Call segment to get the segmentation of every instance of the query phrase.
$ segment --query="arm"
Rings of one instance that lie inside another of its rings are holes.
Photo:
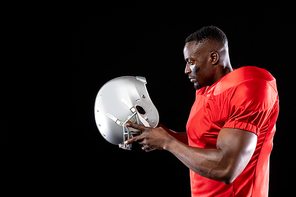
[[[257,136],[250,132],[238,129],[224,128],[220,131],[217,141],[217,149],[203,149],[189,146],[177,140],[162,128],[150,128],[135,124],[127,123],[128,125],[133,127],[142,131],[142,134],[125,142],[130,144],[139,140],[139,144],[143,144],[149,147],[167,150],[172,153],[189,168],[202,176],[229,184],[242,172],[249,161],[255,149],[257,140]]]
[[[217,149],[203,149],[186,146],[176,140],[172,140],[171,142],[166,145],[165,149],[172,153],[189,168],[198,174],[202,176],[229,184],[244,170],[254,152],[256,145],[257,140],[257,136],[250,132],[237,129],[225,128],[220,131],[217,141]]]
[[[172,130],[167,128],[163,125],[161,123],[157,126],[163,128],[165,130],[173,137],[179,141],[180,141],[185,144],[188,144],[188,137],[186,132],[176,132]]]

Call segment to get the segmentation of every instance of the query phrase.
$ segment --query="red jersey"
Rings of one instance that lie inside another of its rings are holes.
[[[186,127],[188,138],[188,142],[190,146],[208,149],[216,149],[216,143],[219,132],[222,128],[232,128],[244,130],[254,133],[258,136],[257,143],[255,151],[245,169],[232,183],[227,185],[221,182],[203,177],[190,170],[191,188],[192,197],[212,196],[230,197],[235,196],[250,197],[268,197],[269,173],[269,159],[273,144],[273,138],[275,131],[275,126],[279,110],[279,102],[275,78],[266,70],[255,67],[247,66],[234,70],[223,77],[211,86],[204,87],[196,91],[196,99],[192,107]]]

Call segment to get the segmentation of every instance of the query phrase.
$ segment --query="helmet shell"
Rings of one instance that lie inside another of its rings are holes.
[[[94,110],[95,116],[95,121],[101,135],[109,142],[113,144],[117,145],[123,142],[123,127],[115,123],[112,119],[108,118],[106,114],[110,114],[120,121],[125,122],[129,116],[133,114],[127,105],[122,102],[123,99],[128,103],[134,107],[138,113],[137,114],[141,116],[149,123],[150,127],[156,127],[159,122],[159,115],[157,110],[151,100],[146,87],[146,81],[145,77],[123,76],[111,80],[102,86],[98,93],[96,97]]]

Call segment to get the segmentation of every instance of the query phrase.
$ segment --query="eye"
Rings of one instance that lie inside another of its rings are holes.
[[[194,65],[194,61],[189,61],[187,62],[191,65]]]

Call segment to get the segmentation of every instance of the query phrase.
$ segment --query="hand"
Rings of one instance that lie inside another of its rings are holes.
[[[132,127],[142,132],[142,134],[134,137],[126,141],[125,140],[125,144],[130,144],[134,142],[138,142],[139,144],[143,145],[142,149],[145,150],[149,148],[155,148],[161,150],[165,149],[165,148],[174,138],[169,134],[161,127],[155,128],[147,127],[137,124],[131,123],[127,123],[126,126],[128,127]]]

